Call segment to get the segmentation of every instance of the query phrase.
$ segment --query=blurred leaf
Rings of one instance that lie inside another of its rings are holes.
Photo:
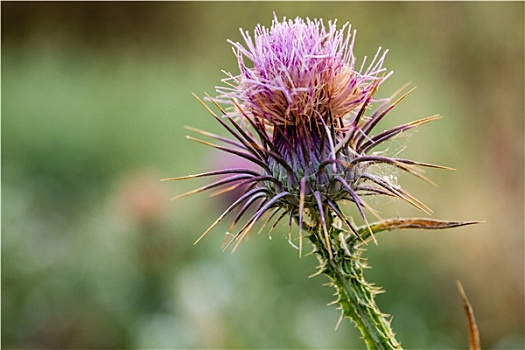
[[[470,350],[481,350],[480,344],[479,333],[477,325],[474,316],[473,308],[472,308],[460,281],[457,281],[457,286],[464,306],[467,317],[469,329],[469,334],[470,338],[469,346]]]

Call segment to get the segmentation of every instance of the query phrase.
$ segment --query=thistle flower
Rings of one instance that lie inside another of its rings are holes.
[[[372,165],[382,164],[397,168],[428,181],[422,174],[421,167],[446,168],[441,166],[400,158],[381,155],[376,148],[406,131],[439,118],[435,115],[378,132],[373,131],[377,125],[410,91],[396,97],[401,91],[389,98],[379,99],[375,97],[376,90],[390,75],[383,66],[387,51],[380,48],[370,62],[365,58],[357,69],[353,50],[355,34],[348,23],[338,30],[335,21],[325,26],[322,20],[278,20],[275,14],[271,28],[257,25],[252,38],[248,32],[241,32],[245,44],[230,41],[238,63],[239,75],[228,73],[215,98],[206,96],[221,114],[216,114],[204,101],[198,99],[211,114],[230,134],[228,138],[191,128],[195,132],[219,142],[213,143],[191,137],[195,141],[238,156],[256,165],[258,169],[240,168],[217,170],[168,180],[221,176],[218,180],[176,198],[215,188],[219,194],[243,187],[244,192],[219,216],[197,241],[209,232],[230,213],[237,211],[230,227],[226,247],[236,241],[235,247],[261,221],[261,230],[273,219],[273,226],[286,217],[290,228],[295,220],[299,227],[299,251],[302,251],[303,230],[312,243],[320,261],[319,272],[327,274],[336,288],[342,315],[350,317],[360,329],[367,344],[371,347],[398,348],[388,321],[373,303],[373,295],[379,291],[361,278],[364,261],[360,258],[363,243],[374,238],[374,233],[395,228],[446,228],[468,224],[463,222],[449,222],[424,219],[399,219],[370,224],[365,212],[377,213],[362,198],[371,195],[382,195],[398,198],[425,212],[431,212],[425,205],[389,179],[372,171]],[[352,202],[366,225],[359,227],[342,212],[342,202]],[[245,215],[244,224],[238,224]]]
[[[238,61],[240,75],[229,74],[223,81],[227,87],[217,87],[219,95],[214,99],[208,97],[223,115],[219,117],[201,101],[211,114],[234,138],[229,139],[196,129],[192,130],[220,141],[224,146],[194,139],[199,142],[246,159],[259,167],[259,171],[248,169],[228,169],[187,176],[181,179],[229,174],[230,176],[178,197],[222,186],[228,186],[225,191],[249,184],[244,194],[234,203],[205,231],[204,236],[235,208],[240,209],[232,224],[230,233],[250,206],[255,206],[255,212],[233,236],[230,242],[242,240],[265,214],[271,212],[270,218],[279,214],[277,222],[288,215],[290,226],[296,218],[301,232],[307,215],[311,224],[319,220],[327,239],[327,213],[333,214],[355,233],[357,232],[340,209],[340,201],[352,201],[366,222],[365,209],[375,212],[361,199],[365,195],[385,195],[399,198],[427,212],[427,207],[388,179],[368,171],[371,165],[381,163],[396,167],[423,178],[416,166],[443,168],[439,166],[404,159],[381,156],[370,152],[377,146],[405,131],[438,118],[433,116],[402,125],[374,134],[374,127],[407,93],[391,104],[392,98],[379,100],[374,97],[377,88],[389,75],[382,66],[387,52],[379,49],[368,66],[365,58],[360,69],[356,69],[353,49],[355,34],[347,23],[338,31],[335,22],[328,22],[327,28],[322,21],[298,19],[279,22],[275,17],[270,29],[257,25],[253,40],[247,32],[242,32],[246,45],[231,41]],[[378,101],[383,103],[369,116],[364,116],[371,104]]]

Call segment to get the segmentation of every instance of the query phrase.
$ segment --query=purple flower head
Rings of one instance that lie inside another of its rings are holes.
[[[355,227],[340,209],[341,201],[352,201],[368,226],[365,210],[374,211],[363,200],[364,195],[384,195],[399,198],[424,211],[429,211],[424,205],[386,177],[370,171],[370,165],[382,163],[424,178],[416,166],[441,167],[409,160],[378,155],[370,152],[377,146],[407,130],[437,118],[432,116],[376,133],[372,132],[378,123],[409,91],[393,102],[393,97],[381,100],[373,98],[377,88],[388,76],[382,66],[386,53],[379,49],[373,60],[366,66],[366,58],[357,70],[353,49],[355,34],[347,23],[338,31],[335,22],[328,22],[328,27],[320,20],[299,19],[278,21],[275,16],[271,27],[256,26],[253,39],[248,32],[241,32],[246,45],[231,41],[237,59],[240,72],[237,76],[229,73],[223,81],[227,86],[217,88],[218,98],[209,98],[222,115],[218,116],[205,104],[200,101],[233,138],[228,138],[196,130],[200,134],[217,140],[220,144],[194,139],[199,142],[246,159],[257,166],[258,170],[243,168],[227,169],[188,176],[174,179],[229,175],[187,194],[218,188],[223,192],[242,187],[244,191],[205,232],[203,237],[226,216],[236,211],[230,230],[232,237],[230,243],[246,236],[259,221],[263,227],[272,219],[276,222],[287,217],[290,227],[295,220],[299,225],[299,237],[304,226],[321,228],[325,233],[325,244],[329,247],[327,229],[336,220],[357,234]],[[233,234],[235,227],[245,215],[244,224]],[[380,103],[375,110],[369,114],[372,103]]]
[[[296,18],[294,21],[284,19],[281,23],[275,17],[271,29],[258,25],[253,40],[247,32],[242,32],[246,47],[239,43],[231,42],[237,55],[240,74],[223,80],[232,87],[228,89],[218,89],[222,93],[221,98],[226,101],[233,99],[238,101],[244,112],[272,126],[279,125],[294,125],[316,123],[335,123],[337,119],[346,117],[367,99],[381,80],[378,74],[384,71],[382,65],[386,52],[377,60],[377,56],[365,72],[355,71],[355,60],[353,52],[355,33],[351,33],[348,23],[338,30],[335,22],[328,22],[328,30],[322,21]]]

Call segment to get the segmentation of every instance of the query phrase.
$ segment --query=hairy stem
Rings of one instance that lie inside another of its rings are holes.
[[[329,277],[337,292],[337,298],[335,302],[339,304],[342,311],[342,317],[347,317],[351,319],[360,331],[363,339],[369,349],[401,349],[400,345],[396,340],[390,325],[389,315],[381,313],[374,300],[374,295],[380,292],[380,289],[366,282],[363,276],[363,270],[367,265],[361,256],[365,249],[357,244],[347,244],[351,241],[349,235],[331,226],[330,231],[330,243],[332,258],[330,258],[330,253],[325,241],[322,229],[318,230],[311,229],[308,237],[314,247],[314,251],[319,261],[319,273],[323,273]]]

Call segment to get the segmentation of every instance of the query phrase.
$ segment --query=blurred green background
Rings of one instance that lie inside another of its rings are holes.
[[[274,10],[278,16],[338,19],[340,26],[348,20],[358,31],[355,53],[358,58],[374,54],[378,46],[390,49],[385,66],[395,72],[378,93],[386,97],[408,81],[418,89],[391,113],[383,126],[396,124],[438,113],[445,118],[426,126],[392,145],[408,158],[451,166],[458,171],[428,170],[427,175],[440,185],[436,188],[399,173],[399,183],[432,208],[436,219],[485,220],[483,224],[454,230],[433,232],[401,231],[380,235],[378,246],[370,246],[368,279],[388,291],[377,299],[383,311],[394,315],[393,326],[405,348],[467,348],[467,323],[455,282],[461,280],[476,314],[483,349],[516,349],[524,347],[523,117],[524,107],[524,4],[520,2],[424,2],[253,2],[25,3],[2,2],[2,348],[362,348],[355,328],[346,320],[334,331],[340,313],[326,304],[333,300],[333,289],[322,286],[326,277],[306,278],[315,271],[316,258],[302,257],[287,243],[285,226],[246,240],[233,255],[219,249],[226,226],[219,227],[195,247],[192,243],[224,209],[224,199],[203,194],[173,202],[169,198],[206,182],[161,183],[158,179],[218,168],[223,160],[217,153],[186,140],[184,124],[224,134],[191,94],[212,93],[223,77],[222,69],[236,73],[236,61],[226,40],[240,41],[239,26],[251,32],[257,23],[270,25]],[[385,216],[422,216],[400,202],[374,201]]]

